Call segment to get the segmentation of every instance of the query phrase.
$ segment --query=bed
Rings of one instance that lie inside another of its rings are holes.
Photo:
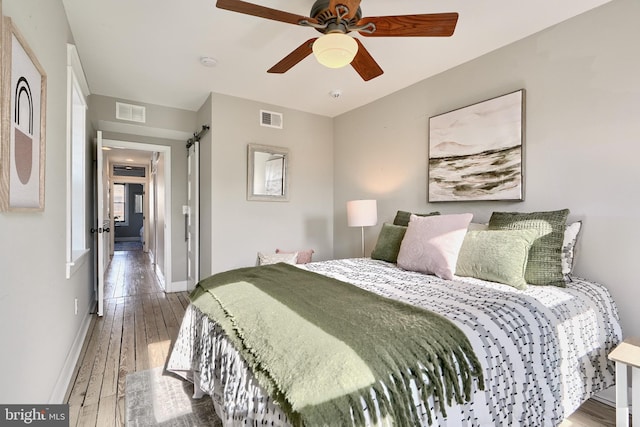
[[[402,396],[391,396],[389,390],[350,400],[350,408],[340,421],[323,423],[327,425],[344,425],[344,419],[355,425],[401,425],[381,400],[402,400],[413,417],[410,425],[465,426],[515,425],[520,426],[556,426],[587,399],[614,384],[614,367],[606,356],[622,339],[617,309],[607,289],[600,284],[574,277],[564,286],[527,286],[523,289],[495,282],[469,277],[454,277],[448,280],[432,275],[400,268],[396,263],[367,258],[357,258],[317,262],[291,267],[306,273],[325,276],[378,296],[435,313],[447,319],[463,333],[471,346],[480,371],[470,382],[471,386],[466,397],[445,402],[438,399],[437,393],[425,394],[421,388],[429,379],[413,380],[422,374],[409,370],[401,377],[406,386]],[[238,349],[238,341],[231,338],[223,325],[192,303],[187,309],[166,369],[194,382],[196,395],[209,395],[225,426],[269,425],[280,426],[304,424],[282,405],[282,395],[273,393],[273,386],[264,386],[262,373],[254,372],[255,360],[251,364]],[[254,274],[264,267],[251,267]]]

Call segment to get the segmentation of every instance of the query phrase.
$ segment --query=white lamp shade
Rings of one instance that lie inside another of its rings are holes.
[[[347,202],[347,218],[348,226],[353,227],[360,227],[377,225],[377,204],[376,200],[355,200]]]
[[[323,65],[329,68],[341,68],[351,63],[355,56],[358,50],[358,44],[352,37],[341,33],[330,33],[320,37],[313,43],[312,50],[318,62]]]

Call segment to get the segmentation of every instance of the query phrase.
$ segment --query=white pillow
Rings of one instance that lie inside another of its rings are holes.
[[[575,247],[582,223],[581,221],[577,221],[570,224],[567,224],[565,229],[561,257],[562,272],[565,276],[572,272],[575,258]]]
[[[434,274],[443,279],[452,280],[455,273],[458,255],[471,220],[474,215],[470,213],[450,215],[439,215],[423,217],[412,215],[399,250],[397,265],[406,270],[421,272],[429,274]]]
[[[291,264],[296,264],[297,260],[298,254],[297,252],[291,253],[266,253],[258,252],[259,265],[266,265],[279,263],[281,262]]]

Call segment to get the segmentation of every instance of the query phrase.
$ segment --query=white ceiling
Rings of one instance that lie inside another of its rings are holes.
[[[324,68],[310,56],[283,75],[265,73],[268,69],[306,40],[320,34],[313,29],[226,11],[215,7],[215,0],[63,0],[66,11],[91,92],[135,101],[197,111],[211,91],[332,117],[363,105],[605,3],[611,0],[546,0],[524,1],[502,0],[393,0],[363,0],[361,4],[363,16],[399,15],[421,13],[458,12],[460,16],[454,35],[449,38],[366,38],[356,34],[384,71],[383,75],[365,83],[351,67],[335,70]],[[252,2],[306,16],[315,0],[256,0]],[[202,56],[214,57],[219,63],[209,69],[199,64]],[[328,94],[339,89],[343,94],[337,99]]]

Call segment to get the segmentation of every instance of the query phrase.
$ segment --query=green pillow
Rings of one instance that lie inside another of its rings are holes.
[[[393,222],[394,225],[407,226],[410,220],[411,212],[403,211],[398,210]],[[437,212],[433,212],[421,214],[414,214],[414,215],[426,217],[425,216],[439,215],[441,213],[436,211]]]
[[[535,229],[539,231],[539,236],[530,249],[525,278],[528,284],[565,286],[565,280],[562,270],[561,256],[567,217],[569,213],[568,209],[555,211],[526,213],[510,212],[493,212],[488,225],[490,230],[502,230]]]
[[[393,263],[396,263],[401,243],[404,237],[407,227],[384,223],[379,235],[375,248],[371,254],[371,258],[385,261]]]
[[[530,248],[539,235],[538,230],[490,230],[486,231],[471,231],[467,232],[457,259],[456,276],[474,277],[479,279],[506,284],[522,290],[527,286],[525,274]]]

